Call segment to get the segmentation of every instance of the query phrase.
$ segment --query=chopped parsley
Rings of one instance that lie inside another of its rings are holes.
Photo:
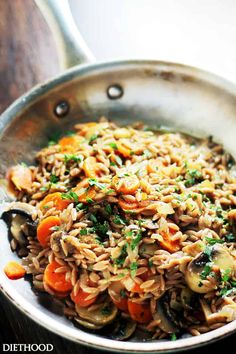
[[[204,268],[200,275],[201,279],[204,280],[210,275],[211,271],[212,265],[211,263],[207,263],[204,267]]]
[[[115,150],[119,149],[118,148],[116,143],[114,142],[112,142],[108,145],[111,145],[109,146]]]
[[[88,203],[90,204],[93,203],[93,199],[89,197],[86,197],[87,204]]]
[[[111,205],[109,204],[107,204],[104,209],[105,209],[105,211],[108,215],[112,215],[113,210],[112,209]]]
[[[172,333],[171,335],[171,339],[170,337],[171,341],[176,341],[177,339],[177,337],[175,333]]]
[[[138,268],[138,266],[137,262],[132,262],[130,265],[130,270],[131,272],[130,273],[133,278],[136,276],[136,272]]]
[[[234,292],[236,292],[236,287],[228,288],[230,287],[225,287],[221,289],[219,294],[220,294],[221,297],[224,297],[229,295]]]
[[[222,271],[221,280],[223,282],[228,282],[230,279],[232,270],[230,269],[226,269],[223,273]]]
[[[89,140],[89,144],[90,144],[95,141],[98,137],[98,136],[99,135],[95,134],[91,136]]]
[[[98,180],[94,178],[90,178],[89,180],[88,178],[88,182],[90,186],[95,186],[102,190],[106,188],[106,185],[101,183],[97,181]]]
[[[78,203],[78,196],[75,192],[71,191],[70,191],[66,193],[62,193],[61,196],[62,199],[67,199],[71,200],[76,203]]]
[[[86,210],[87,208],[87,206],[82,203],[80,203],[76,205],[76,210],[78,211],[82,210]]]
[[[148,266],[150,269],[153,265],[153,261],[149,259],[148,262]]]
[[[120,256],[116,259],[115,259],[114,263],[119,267],[121,267],[124,263],[125,260],[127,256],[127,244],[124,244],[121,250]]]
[[[142,238],[142,233],[140,230],[135,237],[136,238],[132,239],[131,244],[130,242],[131,250],[134,250],[137,246],[141,240]]]
[[[113,162],[111,160],[110,165],[111,166],[112,166],[116,167],[117,165]]]
[[[81,229],[80,231],[80,235],[87,235],[88,233],[87,229]]]
[[[99,223],[94,227],[96,232],[99,236],[104,238],[105,237],[107,236],[107,233],[109,229],[109,224],[106,220],[102,223]]]
[[[196,169],[190,169],[188,170],[187,171],[187,176],[188,178],[184,183],[186,187],[190,187],[194,185],[197,181],[198,180],[202,177],[202,173]]]
[[[230,233],[226,235],[225,236],[226,241],[230,242],[234,242],[235,240],[235,236],[231,233]]]
[[[54,174],[51,174],[50,177],[50,182],[54,184],[58,182],[59,181],[59,177]]]
[[[126,225],[126,220],[117,214],[117,215],[114,216],[113,221],[115,224],[120,225]]]
[[[219,243],[224,243],[225,241],[221,239],[216,239],[209,237],[205,237],[205,238],[209,245],[213,245]]]
[[[90,219],[93,223],[97,223],[98,221],[95,215],[91,214],[89,218],[90,218]]]
[[[60,226],[55,226],[50,229],[53,231],[58,231],[60,228]]]
[[[212,248],[210,246],[206,246],[203,252],[208,258],[210,262],[211,260],[212,252]]]
[[[64,157],[64,162],[67,163],[71,161],[76,162],[81,162],[82,160],[82,156],[77,156],[73,154],[65,154]]]

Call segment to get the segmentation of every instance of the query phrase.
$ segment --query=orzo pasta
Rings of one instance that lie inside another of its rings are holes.
[[[100,331],[105,328],[108,336],[125,341],[140,327],[153,338],[178,338],[183,332],[198,335],[221,326],[236,319],[236,252],[235,248],[236,222],[236,180],[234,176],[234,163],[232,157],[210,139],[200,140],[178,133],[152,131],[140,123],[133,126],[121,127],[102,118],[99,123],[83,123],[75,125],[75,133],[68,134],[37,153],[35,166],[17,165],[8,170],[8,179],[16,194],[17,202],[11,203],[3,215],[11,225],[12,247],[22,258],[22,264],[27,273],[31,274],[34,287],[59,299],[64,305],[64,313],[72,320],[90,330]]]

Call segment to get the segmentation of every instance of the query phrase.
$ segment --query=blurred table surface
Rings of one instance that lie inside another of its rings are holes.
[[[0,112],[2,112],[9,104],[26,91],[36,84],[56,74],[59,70],[57,57],[52,37],[44,20],[36,7],[33,0],[0,0]],[[50,332],[46,329],[41,327],[23,314],[16,308],[0,293],[0,344],[7,343],[51,343],[54,347],[53,354],[65,353],[98,354],[102,352],[96,350],[84,347],[64,339]],[[196,354],[201,350],[202,354],[230,347],[236,339],[235,335],[223,340],[218,343],[203,348],[190,351],[191,354]]]

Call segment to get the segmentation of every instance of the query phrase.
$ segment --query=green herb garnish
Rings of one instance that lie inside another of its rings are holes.
[[[118,225],[126,225],[126,220],[119,216],[120,215],[115,215],[113,219],[113,222]]]
[[[131,276],[134,278],[136,276],[136,272],[138,268],[138,266],[137,262],[133,262],[130,264]]]
[[[224,240],[220,239],[216,239],[209,237],[205,237],[205,238],[209,245],[213,245],[219,243],[224,243]]]
[[[90,144],[95,141],[98,137],[98,136],[99,135],[95,134],[91,136],[89,140],[89,144]]]
[[[70,191],[66,193],[62,193],[61,196],[62,199],[68,199],[74,201],[76,203],[78,203],[78,196],[75,192],[71,191]]]
[[[51,174],[50,177],[50,182],[55,184],[56,183],[59,181],[59,177],[54,174]]]
[[[131,242],[130,244],[131,248],[131,250],[134,250],[137,246],[141,240],[142,238],[142,233],[143,232],[139,231],[136,236]]]
[[[64,157],[64,162],[67,163],[71,161],[76,162],[81,162],[82,160],[81,156],[77,156],[73,154],[65,154]]]
[[[118,148],[115,142],[112,142],[108,145],[111,145],[109,146],[115,150],[119,149]]]
[[[101,183],[97,181],[98,180],[94,178],[90,178],[89,180],[88,178],[88,182],[90,186],[95,186],[99,188],[100,189],[105,189],[106,187],[106,185]]]

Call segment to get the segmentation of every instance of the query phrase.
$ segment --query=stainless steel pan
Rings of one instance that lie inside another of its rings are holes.
[[[0,174],[3,178],[7,168],[20,161],[32,162],[34,152],[44,145],[53,133],[70,129],[75,122],[96,119],[103,115],[124,125],[139,120],[143,120],[152,126],[162,125],[198,136],[213,135],[215,140],[222,143],[236,157],[235,133],[236,129],[236,86],[216,76],[198,69],[178,64],[164,62],[143,60],[129,60],[100,63],[91,63],[93,57],[83,41],[74,24],[66,0],[36,0],[56,36],[61,61],[64,67],[81,64],[65,71],[52,80],[36,87],[13,103],[2,115],[0,121]],[[14,282],[7,279],[2,270],[7,261],[15,257],[10,250],[6,227],[2,222],[0,226],[1,242],[0,273],[0,286],[5,295],[28,316],[50,330],[68,339],[100,349],[138,353],[145,352],[151,353],[176,351],[190,348],[211,342],[236,331],[236,321],[221,328],[197,337],[184,337],[174,342],[169,341],[137,342],[119,342],[88,333],[76,328],[67,319],[42,305],[42,300],[34,294],[28,282],[21,280]]]

